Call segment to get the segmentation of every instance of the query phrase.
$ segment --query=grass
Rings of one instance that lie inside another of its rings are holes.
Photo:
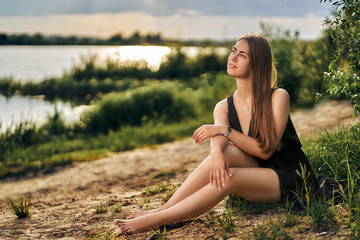
[[[167,236],[166,226],[162,226],[164,227],[159,227],[155,229],[151,229],[151,231],[155,234],[150,238],[153,239],[165,240],[168,239]]]
[[[149,196],[154,195],[159,193],[164,192],[168,190],[168,187],[163,184],[164,183],[161,183],[157,184],[158,185],[151,187],[149,187],[145,190],[146,191],[141,194],[144,196]]]
[[[31,204],[30,200],[22,197],[18,198],[8,198],[7,201],[7,205],[10,210],[19,218],[23,218],[31,216],[30,215],[30,204]]]
[[[92,207],[96,210],[94,211],[99,214],[99,213],[103,213],[107,212],[108,208],[107,203],[99,203],[97,204],[96,204]]]
[[[279,222],[274,222],[270,217],[269,223],[267,224],[263,224],[261,223],[254,226],[253,225],[252,232],[248,235],[248,239],[268,240],[275,239],[292,239],[284,229],[281,223]]]
[[[113,205],[111,209],[112,209],[112,213],[118,213],[123,211],[123,209],[121,205],[122,204],[116,203],[118,204]]]
[[[36,173],[42,171],[48,172],[53,170],[55,167],[67,165],[79,161],[89,161],[101,158],[112,152],[117,152],[124,151],[148,145],[155,145],[175,140],[190,135],[192,132],[206,117],[200,119],[196,119],[185,122],[168,124],[160,122],[157,123],[151,122],[141,126],[125,126],[116,131],[111,131],[107,134],[84,136],[79,135],[71,139],[65,136],[49,139],[45,142],[41,142],[27,147],[21,145],[15,144],[10,148],[4,148],[4,151],[0,152],[0,178],[23,175],[30,173]]]
[[[235,231],[235,224],[233,214],[233,209],[229,207],[228,206],[223,214],[217,214],[212,210],[209,211],[205,216],[205,220],[201,222],[207,227],[210,228],[215,232],[220,233],[223,239],[227,239],[227,233],[231,233]]]

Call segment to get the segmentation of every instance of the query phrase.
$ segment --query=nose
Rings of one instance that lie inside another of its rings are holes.
[[[235,62],[237,61],[237,54],[235,53],[231,53],[230,55],[230,59]]]

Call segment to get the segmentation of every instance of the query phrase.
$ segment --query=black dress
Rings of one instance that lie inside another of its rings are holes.
[[[261,167],[270,168],[276,172],[279,178],[281,194],[281,198],[283,201],[286,197],[295,198],[295,193],[299,193],[303,189],[304,183],[303,178],[297,174],[296,169],[301,173],[300,163],[304,166],[306,166],[307,176],[307,183],[312,186],[314,185],[316,178],[312,170],[308,160],[301,148],[302,146],[292,123],[290,116],[289,117],[285,130],[280,142],[280,150],[274,152],[269,159],[265,160],[255,157]],[[233,96],[227,97],[228,109],[228,116],[231,128],[243,133],[241,127],[233,100]],[[253,136],[249,126],[249,136]]]

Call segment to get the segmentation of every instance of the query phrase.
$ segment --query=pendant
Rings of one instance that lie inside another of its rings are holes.
[[[249,106],[247,106],[247,112],[249,112],[250,108],[249,110]]]

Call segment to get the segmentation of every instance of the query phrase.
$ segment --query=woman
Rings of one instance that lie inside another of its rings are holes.
[[[261,36],[248,34],[240,38],[233,48],[228,58],[227,73],[236,78],[237,89],[232,96],[219,102],[214,108],[214,125],[202,125],[194,132],[193,137],[196,143],[200,143],[209,138],[211,139],[211,153],[193,172],[184,182],[166,204],[156,210],[148,211],[138,211],[131,214],[128,220],[114,220],[115,224],[126,233],[136,233],[177,221],[188,219],[204,213],[212,208],[229,194],[235,194],[247,200],[261,202],[278,202],[291,195],[302,187],[304,180],[295,172],[305,168],[308,180],[313,181],[315,177],[305,156],[301,149],[301,145],[289,116],[289,95],[285,90],[272,88],[276,78],[271,50],[267,41]]]

